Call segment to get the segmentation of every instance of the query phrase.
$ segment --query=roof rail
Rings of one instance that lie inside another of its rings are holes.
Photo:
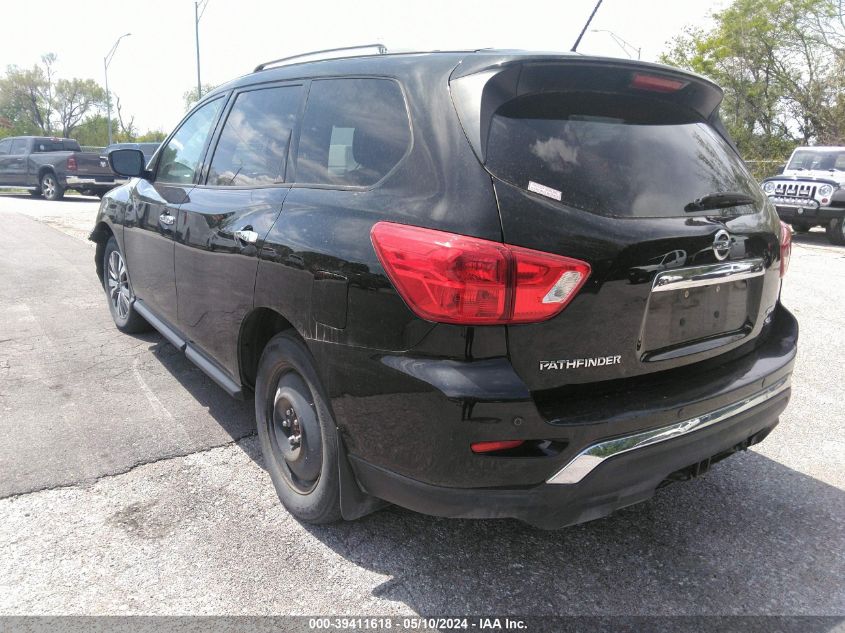
[[[273,60],[260,64],[254,68],[254,73],[265,69],[270,66],[283,65],[297,59],[330,53],[336,53],[364,49],[376,49],[379,55],[387,54],[387,50],[386,46],[380,43],[345,47],[327,49],[309,52]],[[323,57],[322,59],[331,59],[345,57],[345,55]]]

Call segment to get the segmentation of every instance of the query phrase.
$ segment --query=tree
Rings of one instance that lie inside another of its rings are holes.
[[[200,100],[200,96],[196,93],[198,88],[194,87],[184,93],[183,94],[183,99],[185,106],[185,111],[189,110]],[[202,95],[206,95],[217,86],[210,84],[202,84]]]
[[[696,71],[711,78],[724,88],[725,96],[721,110],[722,118],[745,158],[753,160],[782,160],[796,144],[842,142],[845,128],[843,95],[845,60],[845,21],[842,14],[843,0],[735,0],[727,8],[713,15],[714,26],[710,30],[690,29],[672,41],[670,48],[662,57],[663,62]]]
[[[29,69],[21,69],[15,66],[7,67],[6,76],[0,80],[0,116],[11,124],[7,127],[13,134],[70,135],[86,117],[96,114],[104,104],[105,91],[92,79],[57,79],[54,67],[57,59],[56,54],[50,53],[42,56],[40,65],[36,65]]]

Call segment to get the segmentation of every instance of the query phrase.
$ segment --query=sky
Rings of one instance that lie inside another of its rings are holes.
[[[297,2],[266,0],[209,0],[199,25],[202,82],[218,85],[246,73],[263,61],[319,49],[379,42],[391,49],[433,50],[438,49],[513,48],[548,51],[569,50],[593,8],[596,0],[301,0]],[[9,65],[31,67],[47,52],[57,53],[57,76],[91,78],[104,84],[103,59],[118,37],[131,31],[120,43],[108,70],[109,88],[120,100],[124,114],[134,115],[138,130],[159,129],[169,132],[184,115],[183,93],[195,86],[197,75],[193,0],[38,0],[36,14],[50,18],[33,20],[34,1],[4,0],[0,10],[5,26],[0,44],[0,73]],[[654,61],[666,50],[668,41],[689,25],[706,26],[711,13],[725,7],[729,0],[604,0],[590,28],[579,45],[579,52],[617,57],[636,56],[640,47],[642,60]],[[611,31],[632,45],[626,53],[606,31]]]

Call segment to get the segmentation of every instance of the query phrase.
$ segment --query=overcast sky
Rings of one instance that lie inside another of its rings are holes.
[[[199,28],[203,83],[220,84],[250,71],[259,62],[305,51],[380,41],[390,48],[423,50],[495,47],[543,50],[569,50],[596,0],[298,0],[209,0]],[[2,5],[4,29],[0,45],[0,70],[11,64],[28,67],[39,61],[42,54],[52,51],[58,55],[57,71],[61,77],[90,77],[103,84],[103,58],[120,34],[133,33],[121,42],[109,68],[109,88],[120,98],[125,113],[133,114],[139,131],[157,128],[169,131],[184,115],[183,93],[196,84],[196,68],[193,0],[16,0]],[[611,30],[642,51],[642,59],[653,61],[666,49],[666,42],[689,24],[705,25],[710,13],[727,5],[726,0],[604,0],[590,28]],[[607,32],[587,32],[578,50],[584,53],[614,56],[626,55]]]

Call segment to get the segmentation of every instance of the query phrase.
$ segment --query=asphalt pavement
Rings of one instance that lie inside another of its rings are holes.
[[[830,246],[819,231],[797,237],[783,301],[799,317],[801,336],[792,400],[776,431],[760,445],[718,464],[701,479],[660,489],[654,499],[595,522],[547,533],[513,521],[440,520],[392,507],[355,522],[318,527],[300,524],[282,508],[261,465],[250,402],[235,402],[156,334],[127,337],[113,327],[93,263],[94,247],[84,240],[96,214],[97,200],[78,197],[54,203],[16,195],[0,195],[0,220],[7,238],[0,249],[0,576],[0,614],[417,614],[433,615],[471,613],[631,615],[845,614],[845,387],[842,368],[845,355],[845,248]]]

